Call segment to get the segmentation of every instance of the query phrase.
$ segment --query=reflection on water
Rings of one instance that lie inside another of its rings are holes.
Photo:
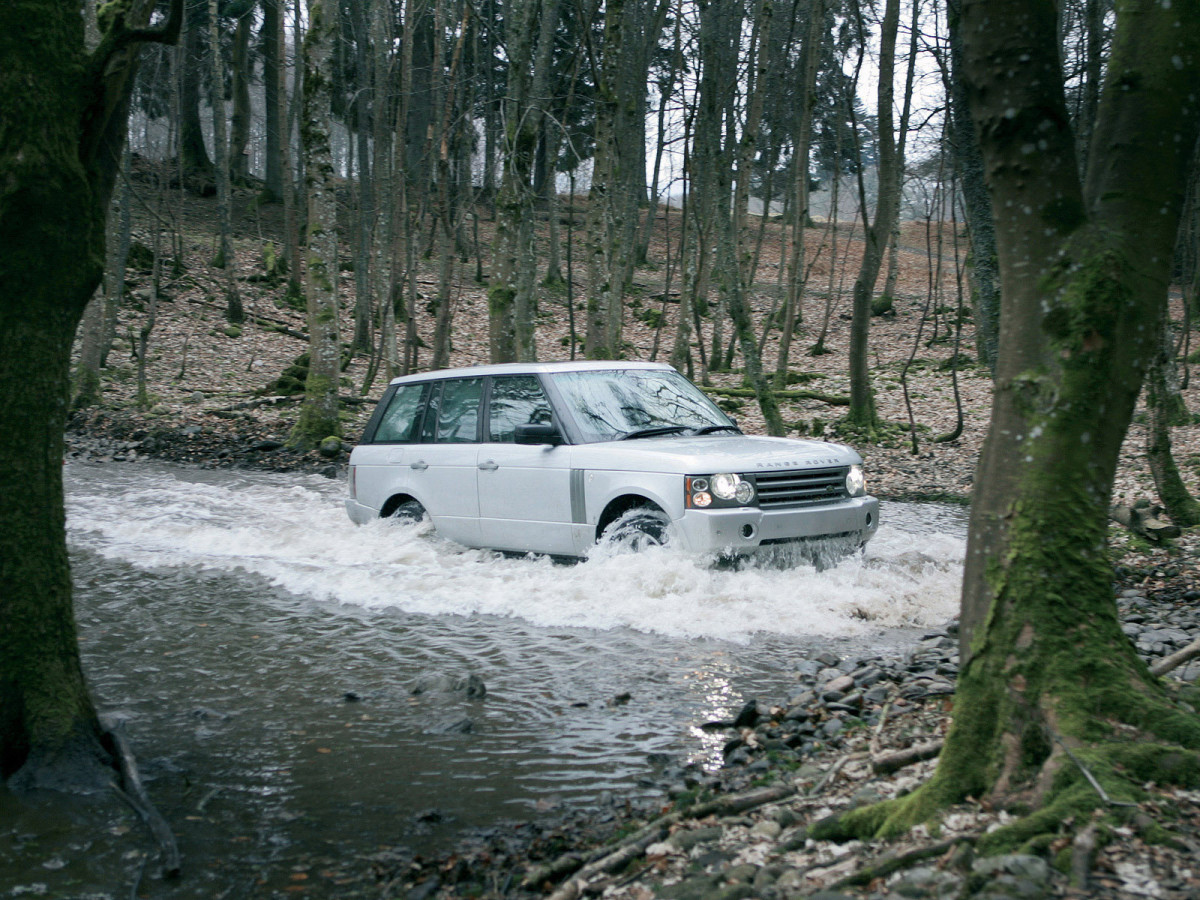
[[[193,470],[146,463],[127,466],[71,466],[67,471],[69,529],[85,664],[100,708],[124,718],[155,798],[177,831],[192,876],[171,889],[171,896],[212,896],[216,859],[236,859],[270,883],[286,882],[289,859],[323,852],[337,859],[396,842],[427,849],[443,846],[458,830],[556,803],[591,805],[639,790],[651,753],[714,762],[723,738],[697,729],[705,721],[727,717],[752,695],[773,699],[788,691],[795,660],[830,647],[843,656],[870,655],[954,614],[961,575],[962,514],[933,506],[887,505],[883,526],[866,554],[831,570],[759,568],[725,571],[680,554],[603,555],[569,566],[462,550],[413,525],[352,526],[340,507],[342,486],[314,477]],[[128,877],[129,864],[114,858],[105,873],[46,868],[29,881],[113,890],[104,878]],[[0,791],[0,828],[41,834],[40,817]],[[13,859],[0,829],[0,889]],[[102,860],[113,836],[84,854]]]

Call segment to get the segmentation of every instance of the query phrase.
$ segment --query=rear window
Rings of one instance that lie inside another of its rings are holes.
[[[424,406],[424,395],[429,384],[419,383],[398,386],[386,410],[377,427],[373,438],[373,442],[398,442],[402,443],[415,441]]]
[[[479,412],[483,382],[482,378],[469,378],[443,382],[440,402],[436,410],[436,434],[434,440],[439,443],[469,443],[478,441]],[[434,416],[435,410],[431,403],[430,418]]]

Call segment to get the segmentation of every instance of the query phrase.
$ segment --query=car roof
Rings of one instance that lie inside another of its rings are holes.
[[[578,371],[601,371],[618,369],[633,370],[664,370],[673,371],[673,367],[663,363],[616,360],[580,360],[576,361],[504,363],[436,370],[395,378],[390,384],[409,383],[434,379],[511,374],[547,374]]]

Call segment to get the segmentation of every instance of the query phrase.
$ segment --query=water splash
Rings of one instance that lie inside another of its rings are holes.
[[[865,552],[828,569],[800,560],[774,560],[731,567],[667,548],[655,548],[638,554],[597,552],[578,564],[561,565],[545,558],[510,558],[492,552],[466,549],[436,537],[429,526],[380,521],[358,528],[347,519],[341,505],[343,486],[320,477],[250,472],[214,472],[149,463],[123,467],[68,466],[68,530],[74,545],[145,568],[187,566],[253,573],[292,593],[348,605],[432,615],[517,617],[539,627],[626,628],[678,638],[704,638],[744,642],[756,634],[851,636],[882,628],[941,624],[957,611],[964,543],[962,516],[930,505],[886,504],[880,530]]]

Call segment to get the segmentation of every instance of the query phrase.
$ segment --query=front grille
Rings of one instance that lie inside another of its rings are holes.
[[[846,467],[832,469],[806,470],[758,473],[753,476],[761,508],[780,508],[809,506],[834,503],[846,499],[848,495],[845,488]]]

